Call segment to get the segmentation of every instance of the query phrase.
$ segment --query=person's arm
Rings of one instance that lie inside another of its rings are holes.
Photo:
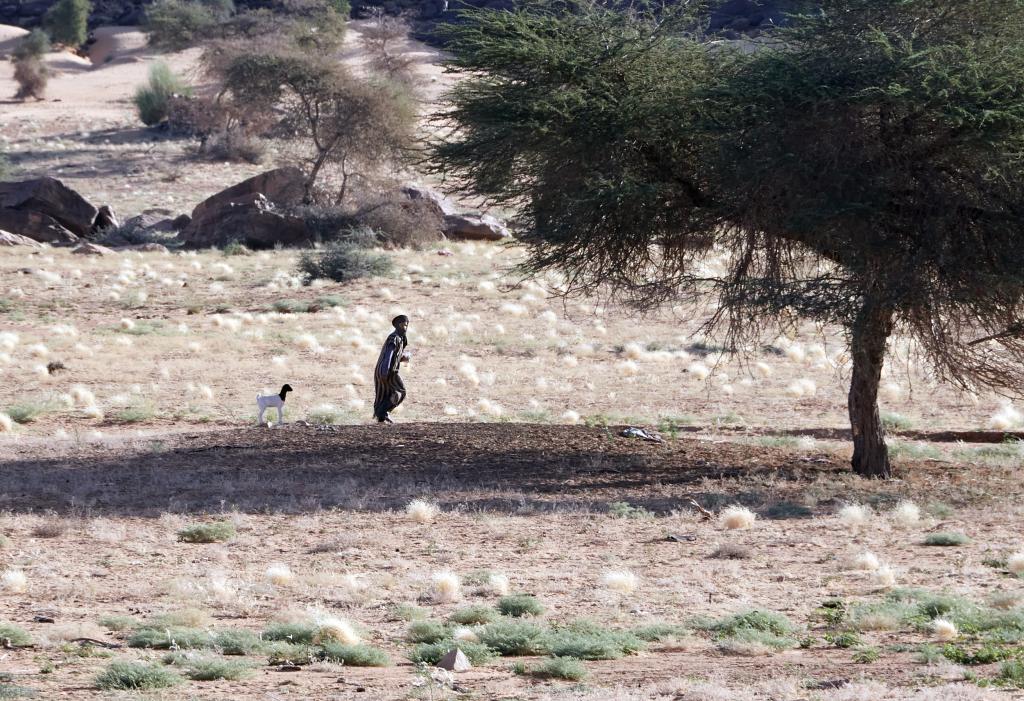
[[[396,347],[394,342],[389,339],[385,344],[379,361],[376,370],[378,377],[385,377],[390,373],[396,371],[393,369],[397,366],[394,364]]]

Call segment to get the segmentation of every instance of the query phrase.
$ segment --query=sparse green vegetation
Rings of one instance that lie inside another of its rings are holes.
[[[414,643],[433,643],[448,638],[451,633],[449,627],[442,623],[437,621],[427,620],[415,621],[409,625],[406,635],[407,640]]]
[[[104,627],[111,631],[118,632],[136,629],[142,624],[138,619],[132,616],[124,615],[108,615],[99,619],[98,624]]]
[[[1000,667],[998,678],[999,682],[1005,685],[1020,688],[1024,688],[1024,661],[1019,659],[1005,662]]]
[[[797,646],[798,642],[793,636],[796,630],[792,623],[782,614],[759,610],[753,610],[714,621],[697,621],[697,627],[713,633],[714,637],[723,651],[735,654],[751,655],[786,649]]]
[[[155,414],[155,407],[151,404],[138,404],[123,409],[117,412],[114,417],[115,422],[125,424],[137,423],[150,420]]]
[[[24,401],[8,407],[5,412],[13,421],[19,424],[27,424],[32,422],[42,416],[55,410],[55,405],[49,401]]]
[[[933,546],[960,546],[970,543],[970,538],[963,533],[951,532],[935,532],[927,535],[923,543],[924,545]]]
[[[902,441],[893,441],[889,448],[889,453],[892,458],[903,458],[923,460],[939,460],[943,459],[943,455],[940,449],[933,445],[919,442],[915,443]]]
[[[410,660],[415,663],[424,663],[430,665],[436,664],[449,651],[457,647],[464,653],[472,665],[482,665],[494,659],[497,653],[485,644],[465,641],[454,641],[449,639],[430,643],[422,643],[417,645],[409,656]]]
[[[398,604],[393,607],[395,620],[411,621],[422,620],[426,618],[428,614],[427,610],[421,607],[410,604]]]
[[[671,638],[677,638],[685,636],[689,634],[689,630],[684,626],[666,623],[655,623],[633,628],[630,632],[642,641],[649,642],[656,642]]]
[[[593,660],[616,659],[629,654],[634,654],[645,647],[644,642],[632,632],[611,629],[585,621],[578,621],[556,630],[549,635],[547,646],[550,654],[555,657],[568,657],[585,660]]]
[[[164,663],[179,668],[185,676],[194,681],[209,681],[222,680],[236,681],[251,675],[254,669],[252,664],[245,661],[224,659],[206,655],[198,655],[191,653],[171,652],[162,659]]]
[[[83,44],[87,38],[87,21],[93,5],[87,0],[58,0],[45,14],[43,24],[53,41],[73,49]]]
[[[749,547],[736,544],[721,544],[708,556],[713,559],[723,559],[736,560],[749,559],[753,556],[753,552]]]
[[[209,543],[226,541],[235,536],[235,526],[229,521],[219,521],[215,522],[205,523],[191,525],[179,531],[178,536],[179,541],[193,543]]]
[[[833,634],[825,634],[824,638],[827,643],[839,648],[852,648],[863,644],[863,642],[857,634],[852,632],[844,632]]]
[[[0,681],[0,700],[7,699],[17,699],[34,697],[37,695],[35,690],[31,688],[8,683]]]
[[[9,645],[17,647],[31,644],[31,638],[26,631],[14,625],[7,623],[0,623],[0,640],[4,640],[9,641]]]
[[[96,685],[102,690],[148,690],[172,687],[180,683],[182,679],[178,674],[158,665],[139,662],[117,661],[111,663],[107,669],[96,678]]]
[[[905,431],[913,429],[914,425],[912,420],[901,414],[893,412],[881,412],[881,421],[884,428],[888,431]]]
[[[481,605],[473,605],[475,606],[464,607],[457,610],[451,615],[450,620],[454,623],[461,625],[468,625],[485,624],[493,622],[497,619],[499,615],[497,610],[489,606]]]
[[[314,642],[318,629],[314,623],[298,622],[300,623],[278,623],[270,625],[263,633],[263,639],[269,641],[281,641],[295,643],[310,644]]]
[[[268,665],[281,665],[285,664],[300,665],[309,664],[316,660],[314,648],[307,644],[294,643],[281,640],[272,643],[267,646],[268,660]]]
[[[127,646],[135,648],[170,649],[201,649],[215,647],[215,638],[210,632],[194,628],[173,627],[171,628],[141,628],[133,632],[127,639]]]
[[[880,659],[880,650],[874,646],[861,646],[853,651],[852,659],[855,663],[862,664],[870,664]]]
[[[480,642],[503,656],[539,655],[548,653],[545,630],[540,626],[530,621],[510,619],[495,622],[485,626],[479,635]]]
[[[216,631],[214,638],[214,646],[225,655],[235,655],[242,656],[262,652],[266,645],[257,634],[251,631],[242,629]]]
[[[298,271],[307,285],[316,279],[328,279],[343,283],[364,277],[374,277],[388,275],[392,269],[392,260],[385,255],[373,252],[365,245],[352,241],[342,241],[330,245],[322,250],[304,252],[299,259]]]
[[[587,677],[587,669],[581,660],[570,657],[556,657],[544,661],[537,665],[521,673],[525,673],[539,678],[560,679],[571,681],[580,681]]]
[[[497,607],[500,613],[503,615],[515,618],[526,616],[540,616],[544,611],[544,607],[534,596],[527,594],[516,594],[503,597],[499,600]]]
[[[637,519],[650,519],[655,517],[654,513],[641,506],[641,507],[634,506],[624,501],[612,502],[608,504],[608,511],[609,515],[616,518]]]
[[[390,662],[388,655],[382,650],[364,644],[352,645],[347,645],[339,643],[324,643],[315,654],[321,660],[359,667],[381,667],[388,666]]]

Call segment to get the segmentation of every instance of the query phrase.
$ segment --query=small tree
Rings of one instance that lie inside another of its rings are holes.
[[[406,82],[411,80],[412,57],[402,51],[402,43],[409,37],[411,30],[409,23],[404,17],[396,17],[378,10],[372,22],[362,28],[363,41],[369,53],[371,68],[390,79]]]
[[[887,341],[897,331],[913,337],[939,376],[969,391],[985,385],[1023,392],[1024,251],[1019,235],[1024,205],[1024,5],[1015,0],[938,3],[928,0],[823,0],[754,52],[703,43],[696,17],[644,16],[583,5],[532,5],[515,12],[474,12],[448,32],[451,66],[469,76],[454,89],[442,115],[453,130],[434,151],[435,169],[456,176],[465,191],[519,210],[532,256],[526,270],[563,269],[576,292],[607,285],[645,306],[679,298],[697,300],[716,293],[720,305],[708,328],[723,327],[738,348],[795,314],[845,329],[853,363],[848,405],[854,444],[853,469],[862,476],[887,477],[892,473],[876,401]],[[701,263],[711,245],[730,254],[727,275],[713,275]]]
[[[237,56],[225,66],[222,98],[231,100],[241,108],[257,114],[283,110],[286,122],[292,126],[307,167],[305,202],[314,202],[318,182],[325,166],[332,165],[338,170],[338,187],[333,201],[339,205],[345,200],[353,180],[372,176],[401,160],[412,139],[415,111],[410,99],[393,84],[382,81],[368,81],[355,78],[335,61],[325,57],[282,52],[278,53],[248,53]]]
[[[40,29],[36,28],[31,31],[17,46],[12,53],[12,57],[15,61],[30,58],[35,58],[40,59],[51,50],[51,43],[48,35]]]
[[[88,17],[92,9],[92,4],[87,0],[58,0],[47,12],[44,18],[44,25],[53,41],[71,47],[78,47],[86,41]]]

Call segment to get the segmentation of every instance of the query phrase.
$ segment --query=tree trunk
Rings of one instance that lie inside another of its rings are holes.
[[[892,310],[868,298],[865,302],[852,329],[851,350],[853,368],[848,403],[854,446],[852,465],[854,473],[864,477],[887,479],[892,476],[885,436],[878,409],[877,399],[887,340],[893,329],[893,314]]]

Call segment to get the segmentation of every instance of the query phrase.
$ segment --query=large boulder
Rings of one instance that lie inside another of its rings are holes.
[[[208,198],[195,207],[192,213],[192,220],[207,217],[211,211],[222,209],[237,201],[250,200],[255,195],[263,195],[265,199],[279,209],[291,207],[301,203],[305,192],[304,187],[305,177],[299,169],[294,167],[284,167],[262,173],[228,188]]]
[[[209,208],[199,213],[179,236],[186,246],[193,248],[222,247],[234,241],[253,249],[268,249],[277,245],[290,246],[308,245],[312,243],[312,237],[303,219],[283,214],[263,194],[257,194],[222,203],[217,209]]]
[[[88,236],[92,231],[93,224],[98,213],[98,209],[73,190],[54,178],[43,177],[26,181],[0,182],[0,208],[40,213],[50,217],[77,236]]]
[[[21,246],[25,246],[33,248],[42,248],[43,244],[27,237],[0,230],[0,247]]]
[[[6,209],[0,208],[0,229],[41,242],[57,245],[71,245],[79,242],[79,237],[60,224],[56,219],[37,211],[25,211],[17,209]]]
[[[442,194],[429,188],[416,184],[407,184],[401,187],[400,192],[410,200],[427,203],[431,203],[433,209],[442,217],[450,215],[456,214],[458,210],[454,203]]]
[[[512,234],[501,222],[489,215],[476,216],[467,214],[451,214],[444,217],[445,233],[448,239],[459,240],[484,241],[500,241],[510,239]]]

